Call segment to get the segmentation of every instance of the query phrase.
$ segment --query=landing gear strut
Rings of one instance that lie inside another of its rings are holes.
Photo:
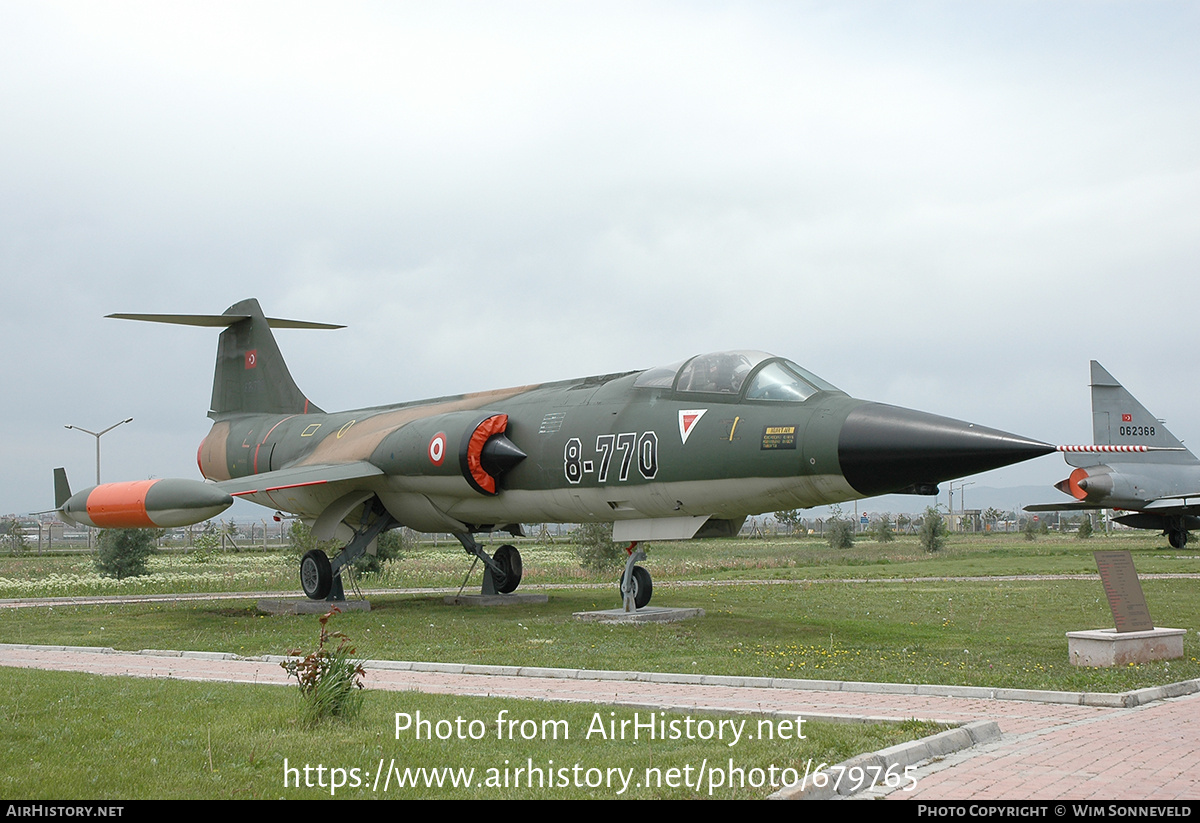
[[[624,573],[621,578],[620,587],[625,612],[631,612],[644,607],[650,602],[653,591],[651,575],[644,567],[635,564],[647,558],[645,552],[635,540],[626,549],[628,557]]]
[[[516,590],[520,583],[523,570],[520,552],[512,545],[503,545],[498,548],[493,556],[489,557],[483,547],[475,541],[470,533],[455,533],[455,537],[463,546],[467,553],[479,559],[485,566],[482,589],[482,595],[509,594]]]
[[[377,535],[398,524],[376,499],[363,506],[362,520],[353,537],[343,550],[331,561],[324,551],[317,549],[309,551],[301,560],[300,569],[301,586],[306,596],[313,600],[346,601],[341,578],[342,569],[365,553],[367,548]]]

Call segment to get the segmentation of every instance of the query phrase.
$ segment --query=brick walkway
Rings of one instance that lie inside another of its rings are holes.
[[[375,661],[368,665],[368,687],[377,689],[626,705],[659,710],[692,710],[800,714],[806,718],[867,719],[922,719],[957,724],[986,720],[998,722],[1002,737],[919,767],[917,791],[890,793],[892,798],[1034,800],[1082,799],[1161,800],[1200,799],[1200,682],[1185,683],[1174,691],[1186,694],[1124,709],[1113,696],[1001,691],[878,684],[810,683],[780,687],[761,679],[566,670],[531,670]],[[219,653],[167,652],[118,653],[106,650],[0,645],[0,665],[104,674],[283,685],[287,680],[275,657],[246,659]]]

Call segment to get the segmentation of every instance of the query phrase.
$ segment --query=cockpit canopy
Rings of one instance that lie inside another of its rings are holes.
[[[759,351],[737,350],[699,355],[679,363],[647,370],[635,380],[634,386],[640,388],[673,389],[676,393],[724,396],[733,399],[801,402],[820,391],[839,392],[837,388],[791,361]]]

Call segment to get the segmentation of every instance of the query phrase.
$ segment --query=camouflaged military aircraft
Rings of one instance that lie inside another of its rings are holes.
[[[943,417],[852,398],[793,362],[758,351],[727,351],[693,357],[665,367],[334,413],[316,407],[293,382],[270,328],[340,328],[332,325],[266,318],[255,299],[236,303],[221,315],[116,314],[115,318],[225,328],[220,336],[210,412],[214,425],[198,449],[198,464],[205,481],[169,479],[103,484],[72,495],[61,470],[56,471],[56,506],[62,518],[97,527],[180,526],[214,517],[238,496],[309,521],[318,540],[339,538],[346,546],[332,561],[318,549],[301,559],[300,578],[305,595],[316,600],[343,598],[340,574],[345,565],[372,548],[377,534],[403,525],[421,532],[448,532],[485,565],[484,593],[515,591],[523,574],[520,553],[507,543],[488,556],[475,536],[500,531],[519,537],[524,523],[614,522],[614,540],[631,544],[621,587],[628,608],[645,606],[653,590],[640,542],[737,534],[747,515],[804,508],[893,492],[936,495],[939,482],[1029,459],[1055,450],[1045,443]]]
[[[1069,465],[1077,467],[1054,487],[1075,498],[1075,502],[1025,506],[1028,512],[1068,511],[1111,509],[1130,512],[1113,518],[1118,522],[1139,529],[1161,530],[1173,548],[1182,549],[1188,542],[1190,529],[1200,528],[1200,460],[1095,360],[1090,362],[1094,446],[1060,446]],[[1096,454],[1114,455],[1099,459]]]

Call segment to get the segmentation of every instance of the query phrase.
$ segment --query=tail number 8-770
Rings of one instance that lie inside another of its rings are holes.
[[[570,438],[564,448],[564,474],[569,483],[578,484],[587,476],[595,473],[597,482],[601,483],[608,482],[610,471],[616,474],[619,481],[625,481],[629,478],[633,461],[636,457],[639,472],[643,478],[650,480],[656,476],[658,467],[658,440],[655,431],[646,431],[639,435],[635,432],[599,435],[596,439],[596,451],[593,459],[584,459],[582,442],[579,437]],[[613,456],[619,456],[619,466],[613,466]]]

